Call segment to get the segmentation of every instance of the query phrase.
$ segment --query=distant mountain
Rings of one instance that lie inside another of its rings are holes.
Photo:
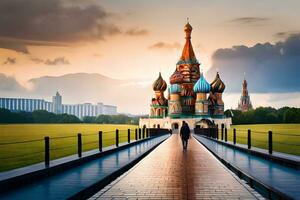
[[[117,85],[121,85],[127,82],[127,81],[118,80],[107,77],[100,74],[76,73],[74,74],[68,74],[61,76],[53,77],[55,76],[46,76],[29,80],[29,82],[33,85],[33,89],[34,93],[44,94],[46,95],[53,94],[57,91],[61,92],[64,95],[73,94],[75,95],[82,94],[86,95],[90,93],[94,94],[104,90],[106,92],[110,92],[105,90],[109,88],[113,88],[117,86]]]

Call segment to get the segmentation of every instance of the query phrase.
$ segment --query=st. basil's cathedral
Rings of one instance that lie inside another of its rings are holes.
[[[225,89],[225,84],[221,79],[218,71],[215,78],[211,83],[208,83],[203,74],[199,70],[200,62],[196,59],[191,42],[191,37],[192,27],[188,22],[184,27],[184,31],[186,35],[185,40],[185,44],[180,58],[176,65],[176,69],[169,79],[170,85],[168,87],[160,72],[158,77],[154,82],[152,86],[155,94],[151,101],[149,118],[141,118],[139,123],[140,127],[177,129],[182,125],[182,121],[186,121],[191,129],[197,127],[201,127],[205,128],[214,126],[224,124],[226,128],[231,126],[231,118],[227,118],[224,114],[224,103],[222,99],[222,94]],[[168,88],[168,96],[165,97],[164,93]]]

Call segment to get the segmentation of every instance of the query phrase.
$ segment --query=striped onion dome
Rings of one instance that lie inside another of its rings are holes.
[[[170,93],[173,94],[180,93],[181,91],[181,86],[178,84],[171,84],[169,88]]]
[[[214,94],[215,92],[219,93],[223,93],[223,92],[225,89],[225,85],[222,80],[221,81],[218,71],[215,79],[211,84],[211,90]]]
[[[161,75],[161,73],[159,73],[159,77],[155,80],[152,86],[154,91],[165,91],[167,89],[167,85],[165,81],[163,79]]]
[[[201,73],[200,78],[198,80],[195,84],[193,89],[195,93],[209,93],[210,91],[211,86],[210,85],[205,79],[203,75],[203,73]]]

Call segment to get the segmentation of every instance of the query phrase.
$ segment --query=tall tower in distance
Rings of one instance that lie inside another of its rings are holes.
[[[55,96],[54,95],[52,99],[53,107],[53,113],[58,114],[62,114],[62,97],[59,93],[58,90]]]
[[[252,109],[252,105],[249,94],[248,95],[247,82],[245,78],[245,76],[242,84],[242,94],[239,101],[238,106],[238,110],[241,110],[242,112],[246,112]]]

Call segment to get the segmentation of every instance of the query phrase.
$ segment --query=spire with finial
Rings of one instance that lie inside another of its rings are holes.
[[[184,29],[186,36],[185,38],[186,40],[182,53],[180,60],[185,61],[187,61],[192,62],[190,61],[195,61],[196,59],[191,42],[191,33],[193,29],[189,22],[189,18],[187,18],[187,23],[184,27]]]
[[[242,84],[243,92],[243,93],[248,94],[247,86],[247,82],[245,77],[246,73],[244,71],[244,79]]]

